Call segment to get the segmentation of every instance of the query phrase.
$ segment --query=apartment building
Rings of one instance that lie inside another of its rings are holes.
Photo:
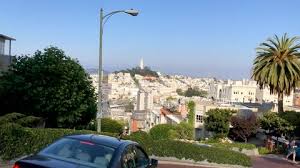
[[[14,58],[12,55],[11,50],[11,42],[16,40],[14,38],[6,36],[7,35],[0,34],[0,71],[5,71],[12,62]],[[5,46],[8,44],[8,47]]]

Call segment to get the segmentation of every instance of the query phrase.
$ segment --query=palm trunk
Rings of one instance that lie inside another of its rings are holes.
[[[283,107],[283,94],[284,93],[280,92],[278,94],[278,113],[283,113],[284,112]]]

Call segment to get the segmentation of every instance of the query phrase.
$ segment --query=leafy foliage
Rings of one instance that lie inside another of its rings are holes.
[[[232,115],[232,113],[234,113],[237,111],[226,109],[220,109],[216,108],[218,109],[210,109],[207,113],[206,112],[207,116],[204,120],[205,120],[205,124],[204,125],[206,130],[214,132],[218,137],[225,137],[228,135],[229,131],[230,119]]]
[[[5,124],[0,126],[0,157],[5,160],[13,159],[17,157],[37,152],[49,144],[52,143],[59,138],[66,135],[77,134],[98,134],[93,131],[84,130],[62,129],[54,129],[46,128],[48,129],[32,128],[25,128],[15,124]],[[104,135],[115,136],[115,134],[111,133],[102,133],[100,133]]]
[[[255,115],[253,114],[248,118],[247,118],[236,116],[231,117],[231,124],[233,128],[231,130],[233,137],[243,139],[246,143],[249,137],[257,132],[257,128],[259,127],[259,123]]]
[[[102,132],[117,133],[121,133],[123,131],[123,127],[124,125],[120,124],[122,123],[116,120],[114,120],[110,118],[102,118],[101,121],[101,130]],[[96,131],[96,121],[94,120],[92,121],[91,121],[87,127],[88,130],[91,130]]]
[[[188,123],[193,126],[194,126],[195,118],[195,107],[196,105],[194,101],[189,101],[187,107],[188,105]]]
[[[5,124],[13,123],[18,124],[21,126],[26,127],[36,127],[42,124],[43,121],[42,120],[40,117],[30,116],[25,116],[24,114],[16,113],[10,113],[3,116],[0,116],[0,125]]]
[[[142,145],[142,146],[146,151],[149,155],[153,155],[161,157],[175,157],[179,159],[191,159],[195,161],[202,161],[206,160],[210,162],[222,164],[230,164],[247,166],[251,166],[251,161],[249,157],[243,154],[229,150],[225,149],[210,147],[204,147],[189,143],[182,142],[171,140],[153,140],[147,133],[139,131],[133,134],[124,138],[135,141]],[[21,156],[37,152],[49,144],[52,143],[59,138],[65,135],[78,134],[98,134],[93,131],[82,130],[60,129],[40,129],[24,128],[14,124],[8,124],[0,128],[0,157],[5,160],[16,158]],[[116,134],[102,133],[100,134],[111,136],[116,136]]]
[[[135,75],[136,74],[143,76],[146,76],[159,77],[156,71],[151,70],[151,68],[149,67],[144,67],[144,69],[142,69],[139,67],[135,67],[135,68],[123,70],[115,72],[116,73],[121,72],[126,73],[130,73],[130,74],[133,78]]]
[[[170,139],[170,130],[175,130],[175,126],[168,124],[160,124],[158,125],[157,125],[152,128],[151,128],[149,133],[152,139],[156,140],[163,139]]]
[[[175,126],[176,127],[175,130],[175,136],[173,133],[173,137],[177,138],[178,139],[189,139],[193,140],[194,138],[194,127],[188,123],[184,122],[181,122],[181,123]]]
[[[295,127],[294,131],[294,135],[300,137],[300,114],[299,112],[291,111],[285,111],[284,113],[280,113],[279,116],[280,117],[284,119],[289,123]]]
[[[46,120],[46,127],[58,127],[73,128],[82,125],[88,124],[96,115],[96,97],[90,80],[88,75],[78,62],[65,55],[63,51],[54,47],[44,49],[43,51],[36,51],[32,57],[24,56],[18,57],[15,63],[13,63],[9,70],[0,77],[0,104],[1,108],[6,110],[1,110],[2,116],[4,112],[9,113],[14,112],[41,117]]]
[[[279,117],[276,113],[270,112],[265,114],[260,118],[260,122],[261,128],[269,131],[269,133],[275,136],[280,136],[281,134],[285,134],[289,133],[294,130],[294,127],[284,119]]]
[[[185,91],[183,93],[182,89],[178,89],[176,90],[177,94],[182,96],[189,97],[197,96],[202,97],[206,97],[208,93],[206,92],[208,91],[201,90],[198,88],[197,87],[193,88],[189,87],[191,88],[189,88]]]
[[[249,157],[241,153],[225,149],[219,148],[209,147],[205,147],[199,146],[195,144],[169,140],[158,140],[152,142],[152,146],[156,147],[152,149],[150,154],[152,154],[156,156],[167,157],[175,157],[179,159],[190,159],[196,161],[202,161],[206,160],[206,161],[215,163],[224,164],[230,164],[247,166],[247,167],[251,166],[251,161]]]
[[[260,44],[260,45],[257,49],[257,56],[254,61],[253,66],[253,71],[252,78],[257,81],[260,88],[269,87],[271,93],[278,93],[278,111],[279,113],[283,112],[283,94],[288,95],[297,87],[298,82],[300,79],[300,60],[299,62],[300,55],[299,51],[300,45],[298,42],[299,38],[295,37],[289,38],[286,33],[284,36],[280,38],[276,35],[272,38],[267,39],[267,41]]]

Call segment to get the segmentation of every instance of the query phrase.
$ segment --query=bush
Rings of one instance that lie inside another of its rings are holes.
[[[214,147],[220,148],[227,149],[231,150],[233,148],[237,148],[241,151],[243,149],[252,150],[250,149],[254,149],[257,147],[253,144],[245,143],[240,143],[234,142],[236,143],[206,143],[212,145]]]
[[[181,123],[175,126],[175,129],[173,134],[172,131],[174,130],[170,130],[169,133],[170,136],[177,139],[194,139],[194,127],[188,123],[182,122]]]
[[[42,118],[33,116],[27,116],[23,114],[17,113],[10,113],[0,117],[0,125],[3,124],[11,123],[15,123],[20,125],[24,127],[36,127],[42,124],[43,121]]]
[[[191,159],[195,161],[202,161],[206,160],[210,162],[221,164],[229,164],[247,166],[251,166],[251,161],[249,157],[245,155],[238,152],[233,151],[219,148],[198,146],[194,144],[177,141],[163,140],[156,140],[158,141],[153,141],[153,145],[154,147],[151,154],[162,157],[175,157],[179,159]]]
[[[208,110],[207,115],[207,116],[205,119],[205,123],[204,125],[206,130],[214,132],[216,135],[216,137],[220,137],[221,138],[223,137],[227,137],[228,133],[229,133],[230,119],[233,113],[237,113],[236,112],[235,110],[225,109],[220,109],[216,108],[218,109],[212,109]]]
[[[270,151],[265,147],[260,147],[259,146],[258,151],[260,155],[265,155],[270,153]]]
[[[233,164],[237,165],[250,166],[251,164],[250,158],[243,154],[236,152],[224,149],[211,147],[204,147],[198,146],[194,144],[171,140],[154,140],[145,132],[140,131],[132,134],[132,135],[124,137],[126,139],[135,141],[139,143],[146,151],[149,155],[153,155],[161,157],[175,157],[179,159],[191,159],[195,161],[202,161],[207,160],[208,162],[212,162],[222,164]],[[5,124],[0,127],[0,157],[5,160],[13,159],[21,156],[31,154],[37,152],[49,144],[52,143],[59,138],[66,135],[75,134],[97,134],[93,131],[82,130],[60,129],[49,129],[29,128],[25,128],[15,124]],[[116,134],[108,133],[101,133],[104,135],[112,136],[116,136]]]
[[[123,125],[119,121],[108,118],[102,118],[101,121],[101,131],[104,132],[117,133],[121,133],[123,130]],[[89,123],[89,124],[86,128],[86,129],[96,131],[96,128],[97,124],[95,120],[94,120]]]
[[[54,129],[24,128],[19,125],[10,123],[8,124],[1,125],[0,130],[0,157],[5,160],[13,159],[21,156],[26,155],[37,152],[49,144],[52,143],[59,138],[66,135],[77,134],[97,134],[96,132],[87,130],[83,130],[61,129]],[[115,134],[109,133],[100,133],[104,135],[115,136]]]
[[[300,114],[299,112],[291,111],[285,111],[284,113],[280,113],[279,116],[280,117],[284,119],[290,123],[291,125],[295,126],[294,133],[294,135],[300,137]]]
[[[163,139],[171,139],[171,134],[170,130],[176,130],[176,127],[172,125],[168,124],[160,124],[158,125],[157,125],[150,129],[150,132],[149,132],[152,139],[156,140]]]
[[[138,131],[133,133],[129,136],[124,137],[124,139],[131,140],[136,142],[140,144],[143,148],[144,149],[145,149],[148,154],[152,152],[152,146],[153,148],[152,144],[153,140],[149,135],[149,134],[143,131]]]
[[[11,113],[1,116],[0,117],[0,126],[1,124],[12,123],[10,122],[14,123],[15,120],[25,117],[26,115],[18,113]]]

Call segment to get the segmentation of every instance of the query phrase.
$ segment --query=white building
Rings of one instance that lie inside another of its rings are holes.
[[[255,81],[248,80],[236,81],[227,80],[226,82],[222,83],[215,84],[215,83],[210,84],[209,91],[209,98],[211,98],[217,101],[232,103],[239,102],[255,102],[255,99],[257,86]]]
[[[269,88],[259,89],[259,86],[256,91],[256,101],[259,103],[268,103],[272,102],[276,104],[278,103],[278,95],[276,94],[270,94],[270,92]],[[286,106],[293,106],[293,100],[294,94],[295,93],[291,92],[290,96],[284,96],[283,101],[283,105]]]

